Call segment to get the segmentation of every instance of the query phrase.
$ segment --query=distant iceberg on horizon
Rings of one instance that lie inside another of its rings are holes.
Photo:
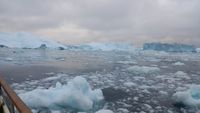
[[[44,49],[47,48],[51,49],[70,50],[74,51],[78,50],[95,51],[130,51],[135,50],[134,46],[130,43],[124,43],[118,42],[120,43],[112,42],[105,42],[103,43],[99,42],[95,42],[84,44],[68,45],[59,43],[55,41],[47,39],[48,38],[41,37],[31,33],[25,32],[8,33],[4,33],[0,32],[0,48],[13,48],[32,49],[40,48]]]
[[[37,48],[44,47],[44,46],[48,48],[57,48],[61,47],[64,48],[65,46],[57,42],[47,39],[41,37],[33,34],[32,33],[24,32],[18,32],[14,33],[0,33],[0,47],[17,48]]]
[[[173,52],[197,52],[196,49],[196,47],[192,45],[185,44],[175,43],[169,44],[171,43],[160,43],[155,42],[151,43],[145,43],[143,46],[143,50],[153,50],[158,51]]]
[[[138,48],[135,48],[132,43],[118,42],[95,42],[83,44],[69,45],[64,44],[42,37],[35,35],[31,33],[26,32],[6,33],[4,33],[0,32],[0,48],[12,48],[31,49],[35,49],[39,48],[44,49],[46,48],[51,49],[68,50],[75,51],[129,51],[127,52],[132,51],[142,50],[142,49]],[[192,45],[183,44],[175,43],[170,44],[168,43],[157,43],[153,42],[155,43],[147,43],[143,44],[143,51],[144,50],[164,51],[167,52],[199,52],[200,50],[200,49]]]

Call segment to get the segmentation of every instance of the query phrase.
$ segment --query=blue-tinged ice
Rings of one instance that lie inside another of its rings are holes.
[[[26,32],[17,32],[12,34],[10,33],[0,33],[0,48],[2,45],[2,47],[19,48],[40,48],[38,47],[45,48],[65,48],[65,46],[59,43],[42,37]]]
[[[182,91],[176,92],[173,96],[174,101],[178,103],[181,103],[187,106],[198,107],[200,107],[200,85],[193,85],[186,91]]]
[[[196,52],[200,53],[200,48],[196,48]]]
[[[98,50],[103,51],[133,51],[135,50],[134,46],[130,43],[88,43],[88,44],[72,45],[66,45],[66,47],[70,50],[87,50],[98,51],[96,50],[100,51]]]
[[[52,109],[56,109],[60,107],[71,107],[77,109],[84,110],[88,110],[92,109],[94,103],[100,102],[104,98],[101,90],[100,89],[92,90],[89,84],[86,79],[80,76],[76,77],[70,81],[69,81],[67,85],[61,85],[61,83],[57,83],[56,86],[57,87],[52,87],[48,89],[36,89],[32,91],[23,94],[19,94],[19,95],[26,104],[32,108],[34,108],[47,107]]]
[[[173,52],[196,52],[196,47],[192,45],[183,44],[179,44],[175,43],[174,44],[162,43],[145,43],[143,46],[143,50],[154,50],[158,51]]]

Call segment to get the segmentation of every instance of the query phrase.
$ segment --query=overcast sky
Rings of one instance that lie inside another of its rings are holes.
[[[173,42],[188,43],[198,45],[200,45],[200,0],[0,0],[0,32],[13,32],[24,31],[33,33],[45,37],[69,44],[85,43],[92,42],[130,42],[137,46],[145,42]]]

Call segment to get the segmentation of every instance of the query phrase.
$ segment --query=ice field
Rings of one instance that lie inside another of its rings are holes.
[[[1,48],[0,57],[1,73],[4,77],[11,85],[20,97],[24,100],[34,113],[78,113],[76,112],[85,113],[103,113],[101,112],[116,113],[178,113],[182,112],[189,113],[199,112],[200,102],[199,84],[200,78],[200,53],[171,53],[151,51],[136,50],[132,51],[103,51],[99,50],[89,51],[56,50],[24,49],[17,49]]]

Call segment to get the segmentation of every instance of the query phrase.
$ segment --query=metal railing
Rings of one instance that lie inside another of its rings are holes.
[[[4,78],[0,77],[0,95],[3,99],[3,102],[5,106],[7,106],[8,109],[10,113],[32,113],[31,111],[26,105],[17,95],[11,88],[3,79]]]

